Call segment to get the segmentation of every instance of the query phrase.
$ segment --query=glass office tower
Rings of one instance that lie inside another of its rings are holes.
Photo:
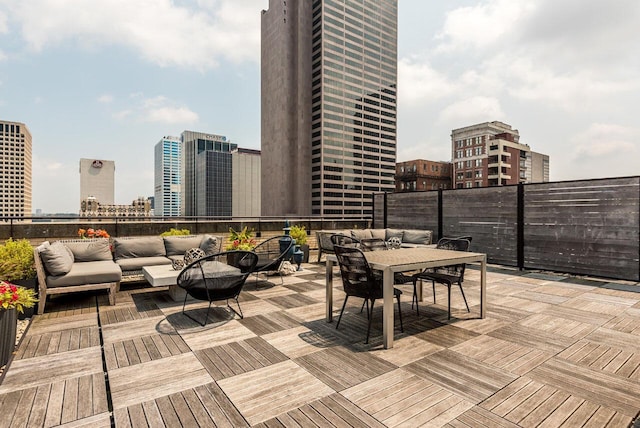
[[[156,145],[154,149],[154,212],[156,216],[181,216],[182,189],[182,174],[181,170],[182,164],[182,143],[178,137],[168,137],[164,136]]]

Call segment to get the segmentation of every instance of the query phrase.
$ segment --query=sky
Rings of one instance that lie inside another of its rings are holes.
[[[33,209],[44,213],[79,212],[79,158],[114,160],[116,167],[116,203],[128,204],[139,196],[153,196],[153,149],[163,136],[179,136],[184,129],[219,134],[246,148],[260,149],[260,11],[269,7],[267,0],[0,0],[0,119],[25,123],[33,135]],[[502,121],[519,130],[521,143],[550,156],[551,181],[639,175],[640,131],[638,108],[640,94],[640,0],[399,0],[398,39],[398,162],[416,159],[451,161],[450,130],[488,121]]]

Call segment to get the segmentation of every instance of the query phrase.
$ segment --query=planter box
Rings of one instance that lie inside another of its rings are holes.
[[[0,366],[6,365],[15,349],[15,345],[17,330],[17,313],[16,309],[0,309]]]

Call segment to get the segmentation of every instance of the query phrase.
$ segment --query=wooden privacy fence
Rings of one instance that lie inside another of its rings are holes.
[[[421,228],[433,230],[436,237],[469,235],[473,237],[471,250],[486,253],[489,262],[526,269],[537,269],[636,281],[640,281],[640,176],[495,187],[386,194],[374,194],[374,227],[407,228]]]

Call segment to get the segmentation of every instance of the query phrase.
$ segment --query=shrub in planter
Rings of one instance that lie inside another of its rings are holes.
[[[307,244],[308,238],[305,226],[292,225],[290,229],[290,235],[295,241],[295,245],[299,245],[304,254],[303,259],[303,263],[308,263],[309,257],[309,247]]]
[[[13,241],[10,237],[4,244],[0,245],[0,280],[7,281],[35,291],[37,284],[33,248],[29,241],[25,239],[17,240]],[[26,306],[27,310],[23,313],[19,311],[19,319],[32,317],[34,311],[32,306]]]
[[[161,236],[175,236],[190,235],[191,233],[189,229],[178,229],[172,228],[168,231],[163,232],[162,231]]]

